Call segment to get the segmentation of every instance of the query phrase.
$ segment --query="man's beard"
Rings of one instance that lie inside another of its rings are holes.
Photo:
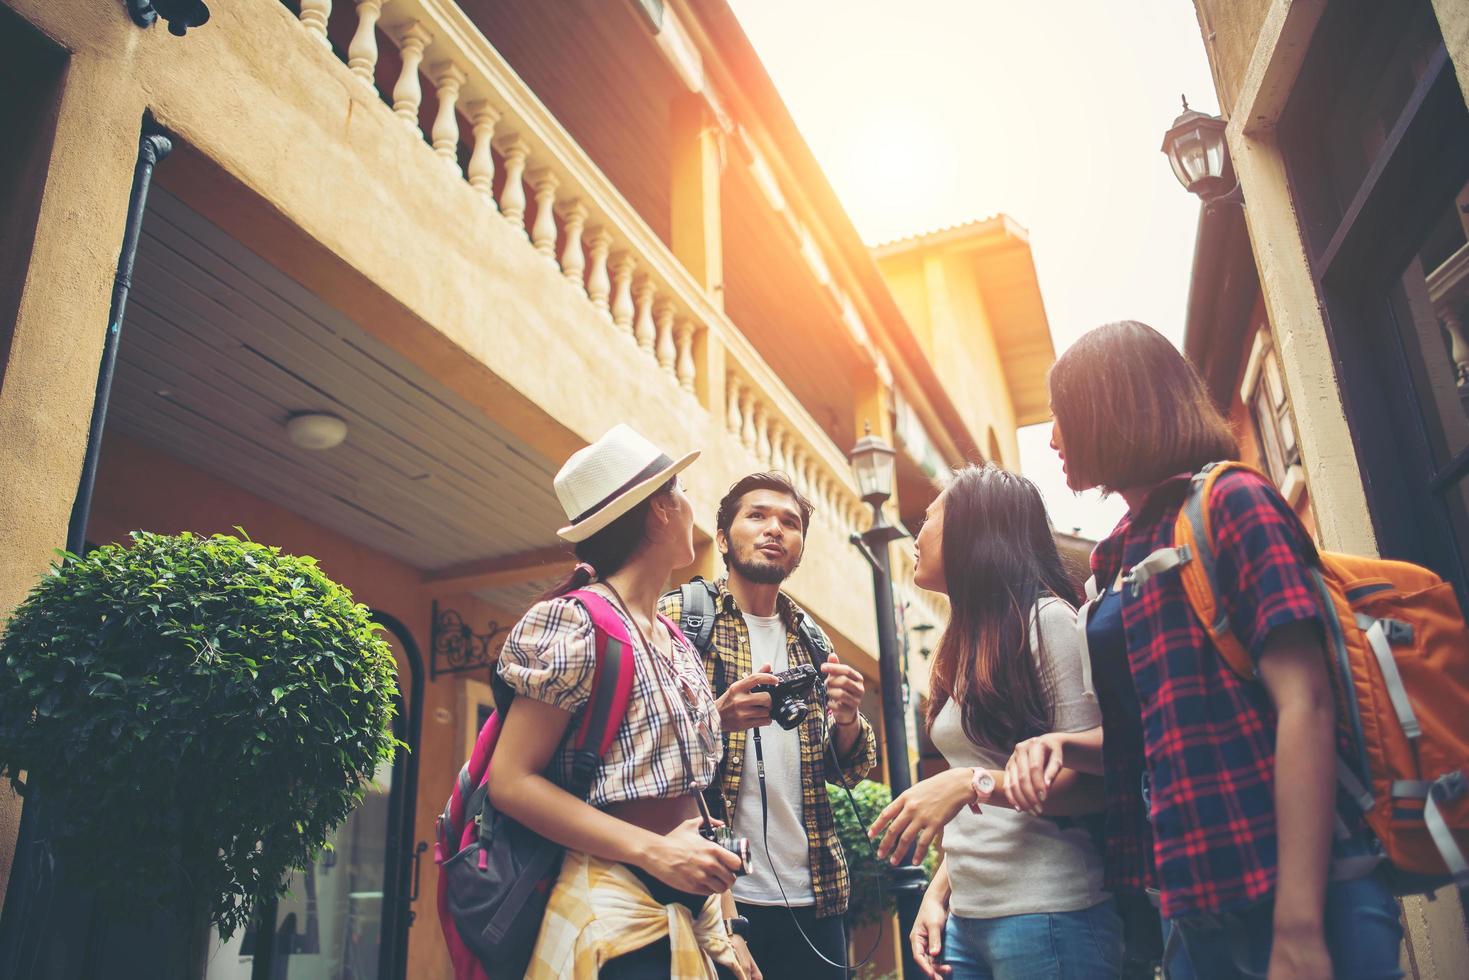
[[[763,559],[748,561],[742,560],[732,549],[729,554],[729,564],[732,570],[739,573],[741,577],[754,584],[767,585],[780,584],[794,571],[798,561],[789,568]]]

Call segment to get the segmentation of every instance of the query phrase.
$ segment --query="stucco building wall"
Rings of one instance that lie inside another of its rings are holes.
[[[1279,127],[1316,28],[1330,3],[1294,3],[1281,0],[1195,0],[1201,31],[1218,89],[1220,109],[1229,120],[1227,135],[1232,161],[1244,192],[1246,220],[1265,305],[1293,410],[1320,542],[1325,548],[1359,554],[1378,554],[1378,544],[1331,350],[1323,300],[1316,286],[1303,238],[1297,203],[1288,176]],[[1469,954],[1463,909],[1453,889],[1444,889],[1434,902],[1411,896],[1403,900],[1403,917],[1408,935],[1404,962],[1411,976],[1427,978],[1461,977],[1469,973]],[[1453,0],[1433,0],[1432,6],[1462,90],[1469,94],[1469,10]]]

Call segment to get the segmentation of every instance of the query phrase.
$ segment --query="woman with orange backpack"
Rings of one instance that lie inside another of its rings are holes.
[[[1168,340],[1146,325],[1127,320],[1091,330],[1061,356],[1050,373],[1053,443],[1074,492],[1096,487],[1123,496],[1129,511],[1091,557],[1098,593],[1083,619],[1102,727],[1087,733],[1049,733],[1019,743],[1007,767],[1005,785],[1018,807],[1043,806],[1049,784],[1061,767],[1103,775],[1107,800],[1104,854],[1108,889],[1154,894],[1167,927],[1170,973],[1202,977],[1398,977],[1401,928],[1396,901],[1371,860],[1376,846],[1364,828],[1360,809],[1337,797],[1339,733],[1311,540],[1289,505],[1269,482],[1245,469],[1227,471],[1214,480],[1207,500],[1221,610],[1254,663],[1258,679],[1247,681],[1229,667],[1189,602],[1180,575],[1149,568],[1147,558],[1173,549],[1175,523],[1197,473],[1212,462],[1238,458],[1236,441],[1194,370]]]

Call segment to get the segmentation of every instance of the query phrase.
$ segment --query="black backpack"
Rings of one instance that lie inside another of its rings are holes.
[[[706,656],[712,641],[712,633],[716,612],[717,586],[698,576],[677,589],[681,599],[678,627],[701,657]],[[807,614],[802,616],[798,632],[801,641],[806,648],[814,666],[818,667],[834,649],[831,642],[819,625]],[[722,660],[716,663],[714,688],[717,697],[729,687],[730,680],[724,676],[725,665]]]

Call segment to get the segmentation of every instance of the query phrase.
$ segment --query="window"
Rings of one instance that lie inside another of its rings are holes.
[[[1264,470],[1293,506],[1298,503],[1305,489],[1304,477],[1299,448],[1277,356],[1270,333],[1262,326],[1257,331],[1240,390],[1241,398],[1250,415]]]
[[[1469,558],[1469,412],[1465,411],[1469,365],[1463,317],[1469,300],[1464,205],[1469,199],[1469,114],[1429,0],[1404,0],[1398,3],[1333,2],[1322,17],[1279,129],[1291,190],[1302,224],[1379,546],[1384,555],[1418,561],[1455,581],[1464,599]],[[1251,403],[1258,415],[1268,413],[1269,397]],[[1289,458],[1284,442],[1275,451]]]

